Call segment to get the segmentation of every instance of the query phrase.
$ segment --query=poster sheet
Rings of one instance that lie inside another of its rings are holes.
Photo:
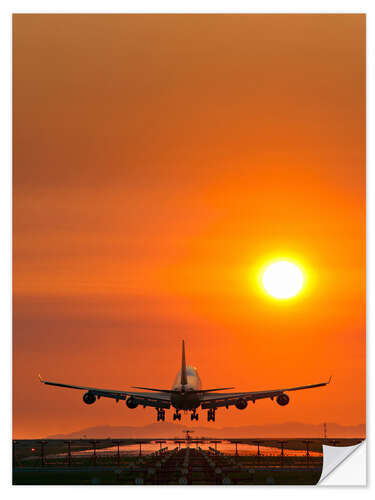
[[[14,14],[13,28],[13,485],[200,485],[314,485],[333,474],[336,465],[363,452],[366,433],[365,363],[366,21],[365,14]]]

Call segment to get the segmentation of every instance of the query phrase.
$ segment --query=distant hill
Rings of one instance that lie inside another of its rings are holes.
[[[307,424],[299,422],[287,422],[279,424],[259,425],[255,425],[236,427],[227,427],[219,428],[191,425],[191,426],[169,422],[150,424],[142,427],[130,426],[114,426],[106,425],[86,428],[71,433],[50,435],[45,438],[51,439],[80,438],[86,437],[91,438],[165,438],[182,437],[184,429],[194,429],[194,437],[233,438],[272,438],[279,437],[285,438],[289,437],[302,438],[322,437],[322,425]],[[327,423],[327,434],[328,438],[344,438],[365,437],[366,433],[364,424],[360,424],[353,426],[345,426],[335,423]]]

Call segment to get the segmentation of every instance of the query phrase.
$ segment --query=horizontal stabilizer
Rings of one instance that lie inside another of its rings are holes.
[[[171,393],[175,392],[175,391],[164,389],[154,388],[142,387],[136,386],[132,386],[132,388],[133,388],[150,391],[165,393]]]
[[[228,390],[234,389],[234,387],[226,387],[224,388],[218,388],[208,389],[195,391],[193,392],[201,393],[205,393],[217,391]]]
[[[155,388],[144,387],[136,386],[132,386],[132,388],[140,389],[143,390],[159,392],[164,393],[174,393],[177,391],[175,390],[170,390]],[[225,388],[217,388],[202,390],[189,390],[186,392],[193,393],[205,393],[217,391],[234,389],[234,387],[229,387]]]

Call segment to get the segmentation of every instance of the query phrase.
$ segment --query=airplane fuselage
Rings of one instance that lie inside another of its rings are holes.
[[[172,406],[179,410],[193,410],[199,407],[201,400],[200,394],[196,392],[202,389],[201,380],[195,367],[188,366],[186,369],[187,384],[181,384],[181,369],[177,375],[175,381],[172,387],[171,402]]]

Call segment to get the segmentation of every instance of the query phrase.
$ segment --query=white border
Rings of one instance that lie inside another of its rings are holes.
[[[1,131],[0,135],[2,158],[0,171],[1,207],[0,212],[2,233],[0,271],[2,319],[1,340],[1,360],[2,400],[8,403],[8,410],[1,413],[1,487],[4,498],[25,496],[50,499],[52,495],[56,499],[87,494],[94,498],[102,498],[105,489],[119,495],[133,495],[137,487],[127,487],[125,491],[119,487],[95,487],[88,490],[84,487],[10,487],[11,467],[10,439],[11,417],[11,241],[11,137],[10,131],[11,115],[11,12],[18,12],[180,12],[200,13],[204,12],[229,13],[243,12],[260,13],[367,13],[367,109],[368,113],[367,142],[367,226],[368,230],[367,243],[367,256],[374,252],[374,203],[372,199],[375,193],[373,167],[373,144],[369,131],[373,131],[374,103],[370,90],[375,88],[374,27],[374,2],[370,0],[366,1],[324,0],[285,1],[269,0],[258,1],[232,0],[227,1],[187,0],[178,2],[169,0],[139,0],[135,2],[115,0],[99,1],[95,0],[15,1],[4,0],[0,6],[1,19],[0,32],[1,41],[0,46],[2,75],[1,82],[1,103],[0,107]],[[299,487],[252,487],[212,487],[214,491],[205,487],[149,487],[137,488],[136,495],[142,497],[147,495],[168,497],[177,495],[181,498],[188,498],[213,494],[219,499],[228,495],[245,496],[256,494],[258,498],[273,495],[299,498],[302,492]],[[367,321],[367,360],[374,359],[372,318],[375,305],[370,293],[374,283],[374,272],[372,262],[368,260],[367,273],[368,290]],[[303,487],[303,495],[307,497],[318,494],[322,497],[333,495],[331,488],[323,489]],[[355,495],[370,495],[372,487],[370,478],[368,488],[356,488]],[[373,399],[367,391],[368,422],[373,414]],[[340,488],[340,498],[351,498],[354,493],[351,488]],[[367,387],[371,389],[371,364],[367,363]],[[368,425],[368,440],[371,448],[371,429]]]

